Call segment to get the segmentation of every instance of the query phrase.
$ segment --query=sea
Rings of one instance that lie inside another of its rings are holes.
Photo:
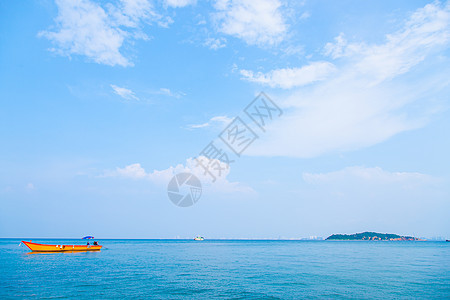
[[[142,299],[303,299],[450,299],[450,242],[411,241],[321,241],[265,240],[99,240],[104,247],[100,252],[32,254],[18,239],[0,239],[0,299],[74,299],[78,298],[109,299],[129,298]],[[81,240],[48,240],[32,240],[37,243],[70,244],[83,244]]]

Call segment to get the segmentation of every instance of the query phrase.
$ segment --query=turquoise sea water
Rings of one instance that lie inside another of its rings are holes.
[[[198,241],[176,240],[100,240],[104,248],[101,252],[35,254],[27,254],[27,248],[23,245],[19,247],[20,240],[0,239],[0,299],[17,298],[88,298],[169,298],[174,299],[243,298],[266,299],[331,298],[359,298],[384,299],[389,298],[450,299],[450,242],[381,242],[359,241],[350,242],[326,241],[234,241],[212,240]],[[33,242],[70,244],[82,242],[79,240],[33,240]]]

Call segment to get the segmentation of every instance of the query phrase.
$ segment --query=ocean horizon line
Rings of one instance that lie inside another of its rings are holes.
[[[325,238],[321,239],[299,238],[206,238],[205,241],[318,241],[339,241],[337,242],[346,241],[355,242],[359,241],[384,242],[403,242],[401,241],[379,240],[328,240]],[[97,240],[115,240],[146,241],[144,240],[153,241],[191,241],[195,238],[94,238]],[[29,237],[25,238],[17,237],[0,237],[0,240],[22,240],[26,241],[33,240],[83,240],[80,238],[58,237]],[[438,239],[425,238],[422,240],[416,240],[416,242],[428,242],[447,241],[444,238]]]

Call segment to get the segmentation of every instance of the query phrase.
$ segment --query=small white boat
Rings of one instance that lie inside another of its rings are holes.
[[[203,241],[204,239],[204,237],[198,236],[194,238],[194,240],[199,241]]]

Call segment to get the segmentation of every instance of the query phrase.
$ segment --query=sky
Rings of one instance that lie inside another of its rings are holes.
[[[68,238],[92,235],[101,238],[190,238],[199,235],[209,238],[295,238],[367,231],[385,232],[424,237],[450,237],[450,110],[450,1],[400,1],[183,0],[127,0],[107,1],[85,0],[40,0],[36,1],[1,1],[0,7],[0,237],[36,238],[41,237]],[[169,181],[180,172],[194,174],[202,184],[201,196],[193,206],[180,207],[170,201],[167,190]],[[198,164],[202,159],[223,168],[214,177]],[[248,135],[238,146],[230,133],[237,128],[247,128]],[[225,157],[207,156],[213,144]]]

